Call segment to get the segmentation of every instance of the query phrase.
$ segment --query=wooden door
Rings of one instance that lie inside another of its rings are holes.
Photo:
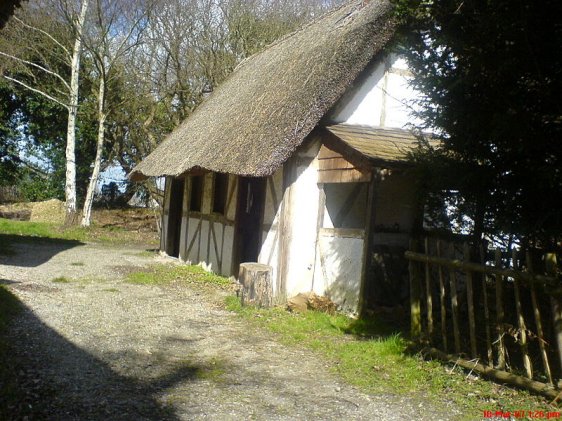
[[[167,231],[167,244],[166,251],[169,256],[179,257],[179,253],[181,232],[182,211],[184,188],[184,178],[179,179],[172,179],[171,183]]]
[[[244,177],[239,177],[237,201],[237,208],[235,222],[235,245],[233,265],[233,275],[238,273],[240,263],[247,262],[257,262],[261,246],[262,224],[265,201],[266,183],[266,178]]]

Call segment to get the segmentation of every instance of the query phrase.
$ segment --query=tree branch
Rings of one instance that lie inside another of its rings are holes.
[[[39,69],[59,79],[63,83],[66,88],[70,90],[70,87],[66,81],[60,75],[55,72],[49,70],[37,64],[17,57],[0,51],[0,55],[3,56],[10,58],[17,61],[28,65]]]
[[[25,160],[21,159],[18,158],[19,162],[26,167],[32,171],[42,176],[46,177],[49,175],[48,172],[29,162]]]
[[[69,106],[61,101],[40,90],[34,88],[18,80],[5,75],[3,75],[4,78],[15,83],[20,85],[30,90],[39,94],[56,103],[57,103],[62,106],[66,109],[68,110]]]
[[[25,27],[39,32],[45,35],[46,36],[58,46],[66,53],[67,59],[71,60],[71,55],[68,49],[57,40],[51,35],[47,32],[43,30],[27,24],[20,19],[15,16],[11,17],[16,21],[18,22]]]

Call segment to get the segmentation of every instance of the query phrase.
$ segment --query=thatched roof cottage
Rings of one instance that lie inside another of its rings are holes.
[[[351,2],[284,38],[242,63],[222,85],[151,154],[133,170],[129,177],[134,180],[155,176],[166,176],[165,199],[161,249],[170,255],[195,263],[204,262],[215,272],[225,275],[236,275],[241,262],[256,261],[271,266],[275,294],[280,301],[299,292],[313,291],[329,297],[343,307],[352,310],[374,304],[383,296],[399,302],[395,283],[389,282],[388,269],[400,273],[405,268],[395,262],[405,246],[415,218],[413,184],[403,169],[406,153],[415,145],[415,138],[404,128],[410,117],[405,104],[412,94],[406,83],[408,72],[405,62],[387,49],[395,30],[389,1]]]

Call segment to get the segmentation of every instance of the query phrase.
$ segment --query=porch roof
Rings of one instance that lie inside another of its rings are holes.
[[[408,160],[408,154],[418,147],[418,140],[412,132],[404,129],[375,127],[343,124],[338,124],[325,127],[328,131],[342,141],[347,145],[369,159],[382,161],[390,163],[402,163]]]

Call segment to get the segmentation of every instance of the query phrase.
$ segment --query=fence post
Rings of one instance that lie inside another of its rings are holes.
[[[558,353],[560,367],[562,367],[562,298],[559,292],[556,292],[555,295],[550,294],[551,307],[553,320],[553,324]],[[552,276],[557,276],[557,257],[555,253],[549,253],[545,255],[546,272]]]
[[[446,306],[445,299],[446,299],[445,292],[446,294],[445,288],[443,270],[442,266],[438,264],[438,272],[440,292],[441,321],[441,332],[443,344],[444,351],[447,352],[447,326],[446,310]],[[436,248],[438,258],[442,257],[441,256],[441,241],[437,240]]]
[[[537,332],[542,361],[549,383],[553,384],[552,376],[547,354],[545,347],[544,336],[541,317],[540,310],[537,300],[536,292],[534,283],[534,279],[531,279],[530,286],[531,297],[534,314],[536,325]],[[529,273],[533,274],[533,268],[532,257],[529,251],[527,251],[526,256],[527,268]]]
[[[471,350],[471,354],[472,358],[477,358],[477,352],[475,319],[473,291],[473,279],[471,270],[466,270],[466,277],[467,301],[468,309],[469,333]],[[470,249],[468,243],[465,243],[463,248],[464,260],[466,262],[470,262]]]
[[[506,363],[504,341],[503,337],[504,333],[504,325],[503,327],[504,319],[503,292],[503,283],[504,277],[500,275],[496,275],[496,327],[498,336],[497,343],[498,355],[497,368],[501,370],[505,369]],[[497,249],[495,251],[495,268],[502,268],[501,255],[501,250]]]
[[[487,273],[482,273],[482,289],[484,305],[485,330],[486,336],[486,341],[488,364],[491,367],[493,367],[493,352],[491,336],[490,327],[490,320],[489,307],[487,285],[487,281],[488,277]],[[487,254],[482,244],[481,244],[479,248],[480,256],[480,261],[482,265],[486,266],[486,260]]]
[[[409,264],[410,286],[410,303],[411,325],[411,338],[414,340],[421,338],[421,299],[420,295],[421,291],[421,287],[416,262],[410,259]],[[414,240],[410,240],[410,251],[417,252],[417,241]]]
[[[450,281],[451,303],[453,324],[453,328],[455,348],[455,353],[459,354],[461,352],[460,333],[459,329],[458,310],[458,294],[457,290],[455,270],[451,266],[450,271]],[[451,244],[452,260],[455,256],[454,244]]]
[[[430,266],[429,262],[425,262],[425,279],[426,291],[427,313],[427,319],[428,335],[429,343],[432,343],[433,333],[433,311],[432,296],[431,277]],[[428,257],[430,255],[429,238],[426,236],[424,245],[425,253]]]
[[[520,281],[516,275],[514,278],[514,288],[515,302],[520,338],[520,345],[523,358],[523,364],[528,378],[532,379],[532,366],[528,351],[527,336],[527,331],[521,304],[520,289]],[[514,248],[512,251],[512,256],[513,268],[516,269],[517,263],[517,252]]]

